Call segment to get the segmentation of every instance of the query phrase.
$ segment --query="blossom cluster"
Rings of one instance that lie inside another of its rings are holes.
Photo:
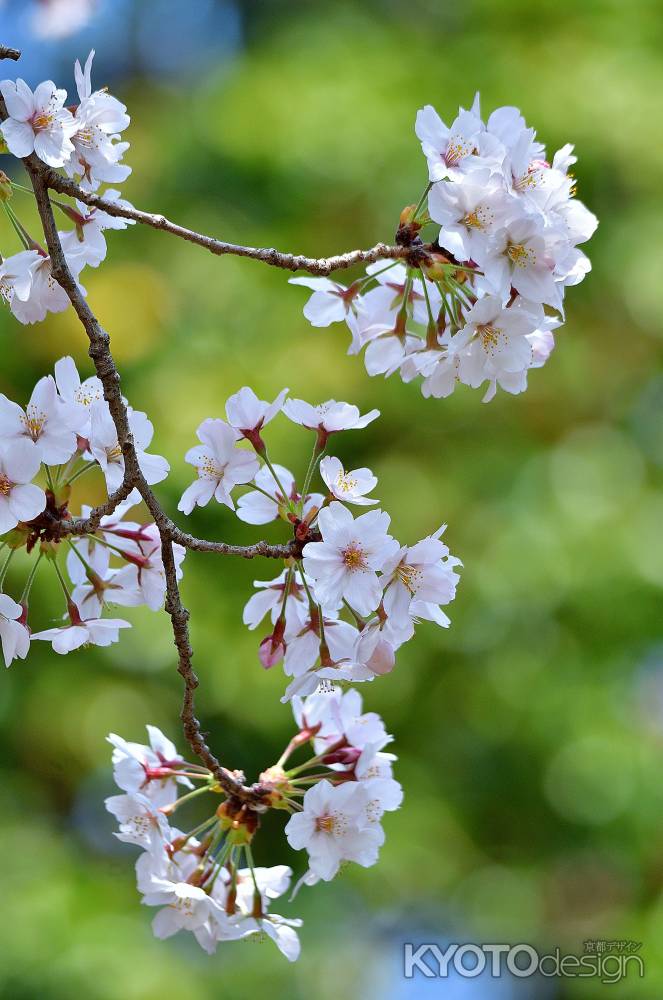
[[[0,126],[4,149],[17,157],[25,157],[33,153],[51,168],[61,168],[86,192],[98,192],[102,184],[119,185],[129,176],[132,169],[121,161],[130,144],[120,138],[130,121],[126,107],[104,88],[93,90],[90,76],[95,51],[91,51],[83,68],[77,60],[75,67],[75,78],[79,102],[73,109],[65,105],[67,93],[50,80],[40,83],[33,92],[23,79],[0,81],[0,90],[9,116]],[[0,175],[0,199],[22,246],[20,251],[4,258],[0,264],[0,294],[20,323],[29,324],[43,320],[48,312],[61,312],[69,306],[69,300],[63,288],[53,279],[50,255],[29,233],[10,204],[13,189],[25,190],[4,175]],[[76,201],[74,205],[54,200],[55,206],[74,227],[58,233],[68,267],[77,283],[85,266],[97,267],[106,257],[105,230],[124,229],[133,222]],[[104,191],[104,200],[127,206],[116,187]]]
[[[297,277],[289,280],[313,290],[303,313],[316,328],[345,320],[351,334],[350,355],[364,350],[368,375],[391,375],[398,371],[405,383],[421,376],[424,397],[448,397],[459,382],[474,388],[487,384],[484,401],[492,400],[498,386],[513,395],[526,390],[528,370],[544,365],[554,346],[554,331],[563,324],[565,287],[578,284],[590,270],[590,261],[579,247],[596,231],[597,219],[575,196],[575,181],[569,169],[576,161],[571,144],[564,145],[548,162],[545,150],[516,107],[501,107],[482,121],[478,94],[470,111],[462,109],[449,127],[430,104],[418,111],[415,130],[428,164],[429,183],[418,205],[408,206],[401,215],[400,242],[408,250],[405,263],[380,261],[366,267],[366,275],[347,286],[329,278]],[[435,243],[426,252],[419,233],[426,227],[435,227]]]
[[[295,544],[283,570],[272,580],[255,581],[256,591],[244,607],[243,621],[252,630],[269,614],[273,629],[259,644],[259,658],[266,669],[281,662],[289,682],[283,700],[314,693],[320,683],[369,681],[394,669],[396,650],[414,635],[416,623],[425,618],[447,628],[449,620],[442,608],[455,598],[459,561],[441,539],[445,525],[411,546],[403,546],[389,534],[390,518],[371,495],[378,481],[369,468],[346,470],[338,457],[326,454],[330,441],[343,431],[364,428],[380,415],[376,409],[362,416],[356,406],[331,400],[317,406],[288,397],[285,388],[272,403],[260,400],[250,387],[244,387],[226,402],[226,419],[206,419],[197,430],[200,443],[186,454],[186,460],[196,468],[197,477],[184,493],[178,507],[186,513],[215,499],[250,524],[263,524],[280,519],[294,529]],[[279,412],[315,434],[311,458],[301,489],[289,469],[271,461],[261,432]],[[310,491],[316,470],[322,481],[324,492]],[[233,490],[241,485],[251,486],[234,505]],[[374,508],[355,516],[352,506]]]
[[[38,380],[25,409],[0,393],[0,551],[5,553],[0,564],[0,639],[6,666],[28,654],[31,640],[46,640],[60,654],[88,645],[106,646],[118,640],[119,631],[130,626],[126,620],[102,616],[109,605],[134,606],[145,604],[155,610],[162,608],[166,589],[160,537],[155,525],[126,520],[127,512],[141,500],[136,490],[109,515],[102,518],[98,530],[78,537],[65,531],[72,519],[69,507],[72,485],[95,467],[104,474],[109,495],[123,483],[124,458],[101,384],[95,376],[82,381],[72,358],[66,357],[56,362],[54,374]],[[64,624],[32,633],[28,618],[30,592],[39,566],[52,565],[65,602]],[[143,475],[150,484],[163,480],[170,469],[164,458],[147,452],[154,430],[145,413],[128,409]],[[3,591],[9,565],[19,550],[25,550],[34,560],[21,594],[16,599]],[[185,550],[174,544],[174,558],[179,573]],[[81,515],[86,519],[92,508],[83,505]],[[71,583],[65,581],[65,567]]]
[[[256,867],[251,846],[259,824],[258,814],[224,797],[209,817],[186,832],[171,825],[170,817],[193,798],[208,794],[221,799],[222,791],[214,776],[202,766],[185,761],[159,729],[148,725],[149,745],[133,743],[111,733],[113,775],[121,793],[106,799],[106,808],[119,822],[118,839],[143,849],[136,863],[136,882],[144,904],[159,908],[151,926],[156,937],[169,938],[181,930],[191,931],[205,952],[214,953],[219,942],[249,938],[271,938],[288,960],[295,961],[301,951],[297,931],[301,921],[270,912],[271,903],[288,891],[293,871],[286,866]],[[362,713],[361,697],[352,689],[343,694],[337,688],[292,702],[298,729],[276,764],[261,773],[259,787],[266,806],[290,813],[285,833],[292,848],[307,851],[309,866],[296,887],[332,879],[346,861],[368,867],[375,863],[385,835],[380,822],[385,812],[399,808],[403,791],[392,775],[393,754],[384,750],[391,739],[376,713]],[[288,766],[292,753],[308,744],[314,755],[298,766]]]

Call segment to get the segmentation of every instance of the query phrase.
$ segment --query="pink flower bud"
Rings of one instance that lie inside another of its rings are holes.
[[[280,662],[283,658],[285,654],[285,643],[273,635],[269,635],[260,644],[258,653],[261,664],[265,669],[269,669]]]
[[[380,637],[370,657],[366,662],[366,666],[376,675],[382,675],[391,672],[395,664],[395,653],[391,644]]]

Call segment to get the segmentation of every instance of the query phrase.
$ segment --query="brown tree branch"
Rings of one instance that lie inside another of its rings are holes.
[[[423,256],[431,247],[378,244],[368,250],[355,250],[325,258],[314,258],[303,255],[282,252],[272,248],[259,248],[226,242],[189,229],[174,223],[161,214],[148,213],[132,207],[125,207],[109,201],[96,194],[85,191],[75,182],[43,164],[34,154],[25,161],[29,169],[39,165],[43,183],[50,189],[79,200],[91,207],[99,208],[112,216],[122,218],[160,230],[202,247],[215,255],[232,255],[258,260],[268,265],[292,271],[302,270],[317,276],[326,276],[336,270],[345,269],[357,264],[368,264],[383,259],[409,259],[418,267]]]
[[[180,529],[168,516],[161,519],[163,530],[167,532],[172,541],[181,545],[189,550],[252,559],[258,557],[277,559],[301,558],[301,543],[295,540],[283,544],[273,544],[263,541],[247,545],[236,545],[229,543],[199,538]],[[62,522],[59,533],[60,537],[71,536],[83,536],[95,533],[98,529],[101,518],[112,512],[134,487],[130,485],[128,489],[120,487],[105,503],[94,509],[88,518],[76,518]]]
[[[92,359],[114,422],[125,465],[124,485],[113,495],[112,502],[125,498],[133,487],[137,488],[153,516],[160,534],[166,585],[166,610],[171,619],[174,641],[178,654],[178,670],[184,681],[185,691],[181,716],[184,732],[190,747],[209,769],[227,795],[261,809],[264,793],[260,786],[245,786],[241,776],[224,768],[206,744],[195,711],[194,694],[199,682],[192,665],[193,652],[190,644],[188,624],[189,614],[182,602],[177,581],[173,551],[174,525],[164,513],[142,474],[129,425],[127,409],[121,393],[120,378],[110,350],[110,338],[90,309],[68,267],[60,241],[47,189],[39,166],[26,161],[50,257],[52,274],[66,293],[87,334],[90,343],[89,354]],[[94,518],[104,516],[95,512]]]

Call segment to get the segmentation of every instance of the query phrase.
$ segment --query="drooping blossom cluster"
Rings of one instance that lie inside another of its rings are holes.
[[[117,839],[143,849],[136,863],[136,885],[146,906],[159,907],[151,925],[156,938],[169,938],[181,930],[191,931],[205,952],[215,953],[219,942],[250,938],[271,938],[289,961],[296,960],[301,950],[297,931],[302,922],[270,912],[271,903],[288,891],[293,871],[285,865],[261,867],[254,864],[252,845],[259,826],[259,813],[225,797],[213,775],[200,765],[186,762],[159,729],[148,725],[149,745],[133,744],[111,733],[114,778],[122,793],[106,799],[106,808],[118,821]],[[334,878],[342,863],[353,862],[367,868],[376,862],[384,837],[381,821],[384,813],[399,808],[403,791],[391,772],[395,756],[384,749],[391,741],[378,714],[362,712],[361,699],[357,691],[334,689],[292,701],[297,729],[278,761],[261,774],[258,786],[264,809],[275,808],[291,814],[284,832],[293,849],[308,851],[308,867],[296,887]],[[209,794],[220,800],[207,818],[187,832],[171,825],[171,816],[193,798]],[[294,752],[309,745],[313,755],[296,767],[288,763]]]
[[[155,524],[126,520],[127,512],[141,500],[136,490],[109,515],[101,519],[98,530],[80,536],[65,531],[72,519],[69,507],[72,485],[95,468],[104,474],[109,495],[123,483],[124,459],[100,382],[95,376],[82,381],[72,358],[66,356],[56,363],[54,374],[40,378],[24,408],[0,393],[0,637],[5,665],[27,655],[32,640],[48,640],[57,653],[65,653],[89,644],[106,646],[118,640],[119,631],[130,626],[126,620],[103,615],[110,607],[146,604],[156,611],[163,606],[166,587],[160,539]],[[64,619],[45,630],[33,632],[29,611],[30,593],[38,567],[49,567],[64,596]],[[147,481],[154,484],[165,478],[170,468],[164,458],[147,452],[154,430],[145,413],[129,409],[130,423],[137,445],[141,469]],[[3,591],[11,561],[19,550],[25,550],[33,560],[22,590],[13,596]],[[175,544],[174,555],[178,573],[186,550]],[[82,517],[89,516],[90,506],[82,506]]]
[[[366,427],[380,415],[376,409],[362,416],[356,406],[332,400],[317,406],[288,397],[284,389],[272,404],[261,400],[246,386],[226,402],[226,419],[206,419],[197,430],[200,443],[186,454],[186,460],[196,468],[197,477],[185,491],[178,507],[186,513],[215,499],[250,524],[264,524],[280,519],[294,529],[294,546],[283,570],[272,580],[255,581],[256,591],[244,608],[243,623],[256,630],[268,614],[273,628],[259,645],[259,659],[267,670],[281,662],[289,682],[283,700],[313,693],[321,683],[367,681],[394,669],[396,650],[414,635],[415,625],[423,618],[447,628],[449,620],[442,608],[455,598],[459,562],[441,539],[444,526],[413,545],[404,547],[389,534],[390,518],[371,495],[378,481],[369,468],[346,470],[338,457],[324,454],[340,432]],[[292,421],[315,434],[312,455],[300,489],[290,468],[271,462],[262,433],[266,425],[281,411]],[[311,491],[316,470],[322,480],[323,492]],[[232,493],[239,486],[250,487],[235,503]],[[351,507],[372,509],[354,514]]]
[[[418,111],[415,130],[428,164],[429,183],[418,205],[408,206],[402,213],[398,238],[404,247],[405,263],[381,260],[366,267],[366,275],[347,286],[330,278],[298,277],[289,280],[314,290],[304,308],[304,315],[316,328],[345,321],[351,333],[350,355],[363,351],[368,375],[391,375],[398,372],[405,383],[421,376],[424,397],[448,397],[460,382],[474,388],[486,385],[484,401],[492,400],[498,386],[513,395],[526,390],[528,370],[544,365],[555,344],[553,331],[563,324],[565,287],[580,283],[592,266],[579,246],[593,236],[598,219],[575,197],[575,181],[569,169],[577,160],[569,143],[547,161],[545,149],[516,107],[501,107],[482,121],[478,94],[470,111],[462,110],[448,127],[430,104]],[[426,251],[419,234],[430,227],[435,242]]]
[[[0,90],[9,115],[0,127],[5,150],[20,158],[33,153],[51,168],[62,168],[84,191],[100,193],[101,185],[123,183],[132,170],[121,161],[130,144],[120,138],[130,120],[125,106],[104,88],[93,90],[91,77],[93,50],[82,68],[78,60],[75,65],[75,79],[79,102],[73,109],[66,105],[67,92],[48,80],[39,84],[33,92],[23,79],[0,81]],[[23,249],[2,258],[0,264],[0,294],[20,323],[30,324],[43,320],[48,312],[61,312],[70,305],[65,292],[53,278],[49,254],[28,231],[10,203],[13,189],[22,190],[21,186],[0,173],[0,199]],[[97,267],[106,257],[107,248],[104,231],[124,229],[133,222],[76,201],[74,205],[54,200],[56,207],[74,228],[58,232],[68,267],[77,283],[85,266]],[[127,206],[116,187],[109,187],[102,193],[105,200]]]

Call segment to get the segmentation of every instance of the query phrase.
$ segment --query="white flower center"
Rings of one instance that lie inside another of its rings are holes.
[[[351,572],[359,570],[363,570],[367,568],[366,557],[362,548],[358,542],[352,541],[341,553],[343,562],[347,570]]]
[[[194,901],[189,897],[178,897],[175,903],[171,904],[173,908],[179,911],[185,919],[192,918],[194,914]]]
[[[444,158],[447,165],[453,165],[457,163],[463,158],[471,153],[473,149],[472,145],[464,141],[461,137],[457,136],[450,139]]]
[[[31,122],[34,131],[41,131],[50,127],[53,123],[55,119],[55,116],[47,111],[42,111],[37,113],[32,117]]]
[[[524,174],[514,180],[514,187],[518,192],[537,187],[542,179],[542,173],[540,169],[530,166]]]
[[[486,353],[490,355],[494,355],[499,346],[500,342],[504,335],[502,329],[495,327],[490,324],[485,324],[477,326],[477,334],[481,342],[483,348]]]
[[[152,817],[147,814],[139,813],[129,818],[127,824],[130,828],[132,834],[138,836],[147,835],[150,831],[152,823]]]
[[[89,149],[93,149],[99,146],[98,136],[97,134],[98,130],[93,126],[88,126],[78,130],[72,138],[72,140],[75,144]]]
[[[461,221],[469,229],[474,229],[480,231],[485,231],[488,226],[494,219],[494,213],[490,212],[485,206],[477,205],[474,210],[467,213]]]
[[[75,399],[77,403],[85,406],[89,406],[98,401],[102,398],[102,394],[100,390],[94,390],[80,386],[75,393]]]
[[[411,596],[415,595],[421,584],[422,580],[422,575],[421,570],[414,566],[406,564],[401,564],[396,571],[397,576],[400,581],[406,588],[409,592]]]
[[[341,472],[338,476],[336,482],[336,489],[343,493],[348,493],[353,491],[357,488],[358,481],[350,476],[349,474]]]
[[[536,255],[534,251],[522,244],[517,244],[509,242],[506,248],[506,254],[511,261],[516,267],[524,268],[536,264]]]
[[[338,812],[334,812],[325,814],[316,818],[315,825],[316,831],[326,833],[335,836],[342,836],[347,829],[348,823],[345,815]]]
[[[205,458],[202,465],[198,467],[198,473],[201,478],[213,480],[223,480],[225,473],[225,468],[220,467],[212,458]]]
[[[21,420],[25,428],[27,434],[33,441],[37,441],[42,432],[47,419],[46,414],[36,408],[33,404],[28,404],[26,416],[21,416]]]
[[[366,809],[367,818],[369,822],[379,822],[383,814],[379,799],[374,799],[367,802]]]

